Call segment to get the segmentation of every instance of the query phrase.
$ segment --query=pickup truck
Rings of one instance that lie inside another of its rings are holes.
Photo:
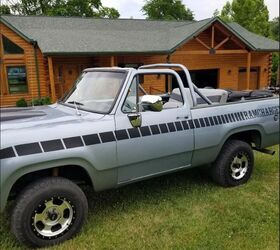
[[[13,108],[1,109],[1,149],[0,153],[1,165],[1,212],[5,209],[8,199],[15,199],[11,220],[11,228],[17,239],[28,246],[41,247],[57,244],[72,237],[79,231],[86,219],[88,208],[87,199],[80,186],[86,184],[90,185],[96,192],[119,187],[130,183],[165,174],[194,167],[206,166],[215,183],[225,187],[233,187],[246,183],[251,176],[254,164],[253,150],[274,154],[268,147],[279,143],[279,101],[277,96],[238,92],[238,98],[229,99],[235,93],[220,89],[197,88],[193,82],[187,68],[179,64],[156,64],[142,66],[138,69],[128,68],[93,68],[84,70],[69,93],[53,105],[27,109]],[[184,73],[186,82],[179,75],[179,71]]]

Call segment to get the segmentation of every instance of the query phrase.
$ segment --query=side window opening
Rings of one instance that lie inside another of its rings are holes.
[[[150,110],[145,110],[141,105],[141,100],[144,95],[150,95],[161,96],[163,103],[163,109],[180,108],[183,104],[183,100],[180,88],[178,87],[172,89],[172,82],[177,81],[176,77],[170,74],[138,74],[133,80],[130,87],[125,101],[122,107],[122,111],[125,113],[131,113],[139,111],[144,112]],[[174,86],[180,86],[178,84]]]

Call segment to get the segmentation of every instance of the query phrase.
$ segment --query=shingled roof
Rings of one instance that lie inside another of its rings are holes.
[[[218,18],[212,18],[199,21],[158,21],[127,19],[102,19],[88,18],[66,17],[25,16],[3,15],[0,20],[6,25],[30,42],[37,42],[41,50],[45,54],[101,54],[138,53],[151,53],[166,54],[174,52],[178,46],[191,39],[210,26],[213,22],[218,21],[245,43],[248,48],[254,51],[279,51],[279,43],[248,31],[239,25],[235,23],[226,24]]]

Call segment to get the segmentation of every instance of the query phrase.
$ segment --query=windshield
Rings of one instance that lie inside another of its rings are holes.
[[[109,72],[101,71],[97,72],[93,71],[94,72],[84,72],[77,81],[74,87],[70,93],[64,98],[63,103],[76,107],[87,110],[93,111],[99,113],[109,113],[112,108],[123,82],[125,78],[126,72]]]

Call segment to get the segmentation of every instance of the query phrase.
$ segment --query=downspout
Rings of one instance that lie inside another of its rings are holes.
[[[35,65],[36,69],[37,86],[38,92],[38,97],[40,100],[41,96],[40,82],[39,71],[38,59],[37,50],[38,46],[36,41],[32,41],[34,52]]]

